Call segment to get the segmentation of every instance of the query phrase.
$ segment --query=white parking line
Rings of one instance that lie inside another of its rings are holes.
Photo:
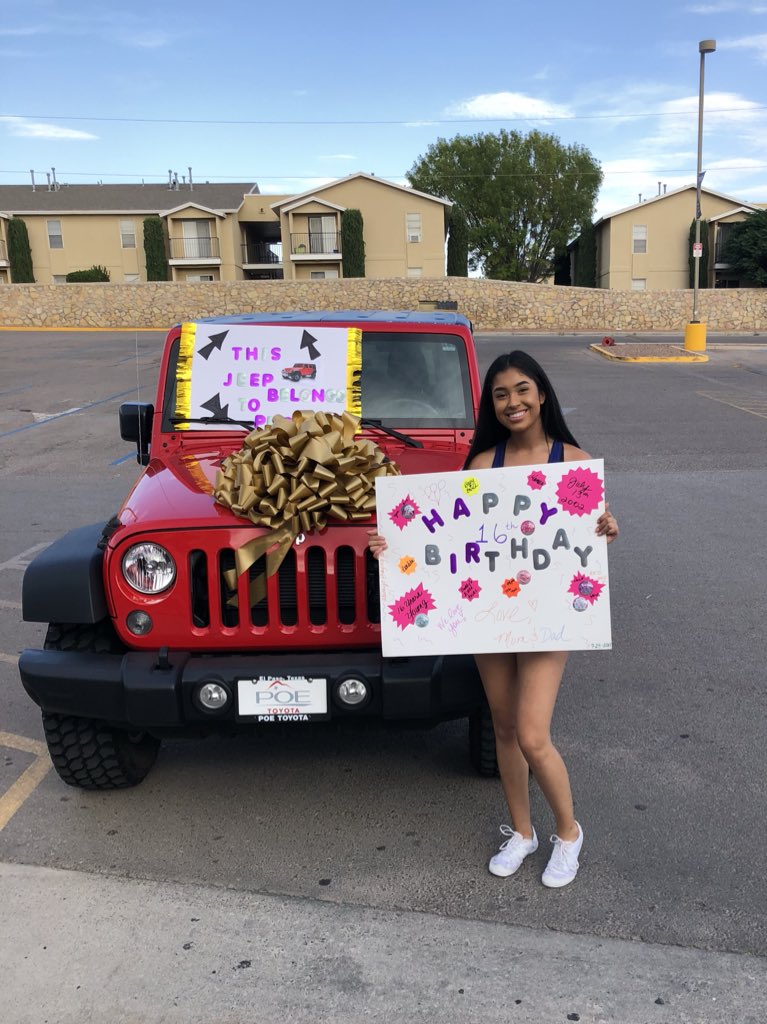
[[[18,655],[10,655],[0,652],[0,662],[14,665],[14,666],[18,664]]]
[[[51,542],[43,542],[32,547],[24,551],[4,562],[0,563],[0,571],[10,569],[25,570],[31,562],[33,556],[40,551],[49,546]]]
[[[19,602],[7,600],[0,599],[0,609],[4,609],[21,610],[23,605]]]

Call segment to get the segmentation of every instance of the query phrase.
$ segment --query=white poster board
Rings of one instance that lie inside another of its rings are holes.
[[[276,414],[290,417],[295,410],[318,410],[338,414],[348,411],[359,414],[359,371],[361,363],[361,330],[341,326],[307,328],[300,325],[189,323],[182,324],[177,370],[175,415],[179,420],[178,429],[221,429],[221,424],[194,421],[228,419],[247,422],[257,428],[269,425]]]
[[[376,480],[378,531],[386,538],[388,547],[380,559],[382,649],[386,657],[467,653],[604,649],[612,648],[606,538],[596,535],[596,520],[604,509],[604,461],[586,460],[582,462],[382,478]]]

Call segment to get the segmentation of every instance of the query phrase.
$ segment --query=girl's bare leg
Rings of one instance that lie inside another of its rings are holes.
[[[482,654],[475,657],[493,718],[499,774],[511,817],[513,828],[526,838],[532,838],[533,830],[531,821],[528,785],[529,769],[517,740],[517,707],[518,689],[516,656],[508,654]]]
[[[537,782],[552,810],[556,821],[556,834],[565,841],[576,840],[579,834],[574,816],[572,796],[568,773],[561,756],[551,740],[550,726],[556,700],[567,658],[567,652],[537,652],[533,653],[519,653],[516,657],[516,735],[520,750],[533,771]]]

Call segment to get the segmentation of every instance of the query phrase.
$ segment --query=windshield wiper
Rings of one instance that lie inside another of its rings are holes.
[[[248,421],[243,421],[232,419],[228,417],[209,416],[209,417],[194,418],[184,417],[171,417],[170,422],[174,425],[181,423],[214,424],[223,424],[240,426],[249,430],[255,429],[254,424]]]
[[[362,418],[360,422],[363,427],[371,427],[379,430],[397,439],[402,441],[409,446],[419,448],[423,448],[422,442],[405,434],[383,425],[380,420]]]

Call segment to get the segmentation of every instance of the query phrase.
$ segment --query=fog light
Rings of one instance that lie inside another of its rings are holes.
[[[201,685],[197,693],[197,697],[200,704],[205,710],[212,711],[218,711],[224,708],[227,704],[229,700],[229,694],[226,688],[217,683],[210,682]]]
[[[339,700],[342,704],[349,706],[358,706],[366,701],[369,696],[369,687],[364,681],[354,678],[350,678],[344,680],[339,683],[336,689],[336,693]]]
[[[137,636],[143,636],[149,633],[153,627],[153,623],[150,615],[143,611],[132,611],[127,615],[126,623],[128,630],[133,634]]]

